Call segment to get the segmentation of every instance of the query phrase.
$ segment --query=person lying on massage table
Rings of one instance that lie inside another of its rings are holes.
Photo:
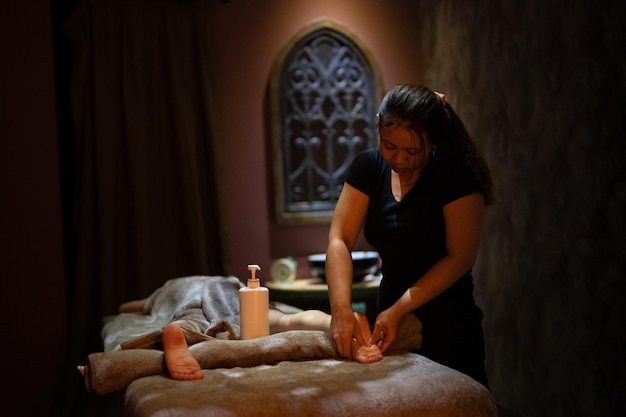
[[[201,367],[191,354],[182,328],[180,324],[181,317],[174,322],[170,323],[164,327],[161,335],[166,366],[172,379],[179,380],[198,380],[203,378]],[[270,306],[269,314],[270,334],[292,330],[316,330],[330,332],[331,315],[318,310],[307,310],[288,314]],[[355,360],[364,364],[376,362],[382,359],[382,354],[378,345],[374,344],[368,346],[361,345],[354,339],[352,345],[352,355]],[[142,313],[148,298],[123,303],[119,308],[118,313]],[[354,312],[355,316],[366,339],[371,337],[370,326],[365,316],[359,312]],[[85,371],[85,365],[79,365],[78,370],[84,377]]]

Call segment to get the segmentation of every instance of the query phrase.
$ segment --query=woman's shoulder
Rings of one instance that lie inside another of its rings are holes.
[[[477,192],[482,192],[482,189],[473,171],[472,167],[465,163],[461,160],[438,154],[432,161],[431,181],[433,181],[444,204],[455,200],[466,195]]]
[[[383,172],[386,165],[381,155],[378,147],[372,147],[362,151],[357,154],[352,163],[353,169],[360,170],[365,170],[371,174],[375,172],[378,173]]]
[[[457,158],[453,158],[447,155],[437,153],[431,160],[433,169],[439,175],[443,175],[444,177],[467,176],[473,176],[473,168],[463,161]]]
[[[385,163],[381,155],[378,146],[375,147],[371,147],[364,150],[357,154],[354,160],[354,163],[366,166],[368,170],[369,169],[373,169],[377,172],[381,170],[385,167]]]
[[[370,187],[379,181],[376,181],[384,175],[385,164],[377,147],[373,147],[364,150],[358,153],[352,162],[346,174],[346,182],[360,190],[369,194]]]
[[[382,160],[379,149],[376,145],[375,147],[371,147],[361,151],[361,152],[357,154],[357,158],[363,158],[372,161]]]

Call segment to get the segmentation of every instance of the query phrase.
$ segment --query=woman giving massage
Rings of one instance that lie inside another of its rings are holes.
[[[395,87],[385,95],[378,109],[377,121],[379,145],[358,154],[347,171],[345,182],[333,214],[326,257],[326,272],[332,316],[331,325],[331,338],[341,357],[351,358],[353,339],[364,345],[378,344],[383,354],[397,336],[398,323],[406,316],[416,316],[421,323],[422,344],[417,353],[469,375],[486,386],[485,357],[481,311],[474,301],[472,270],[479,249],[484,207],[493,201],[492,181],[489,168],[478,152],[463,124],[443,95],[419,85],[403,84]],[[350,301],[352,268],[350,253],[362,228],[365,237],[382,258],[382,276],[378,298],[378,313],[372,334],[361,334],[362,327],[353,315]]]

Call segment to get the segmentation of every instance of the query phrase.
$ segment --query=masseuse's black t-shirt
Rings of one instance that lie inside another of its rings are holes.
[[[412,189],[398,203],[393,197],[391,187],[391,168],[384,162],[377,147],[361,152],[352,163],[346,177],[346,182],[369,196],[369,206],[363,232],[367,240],[379,253],[383,261],[382,266],[383,277],[379,298],[379,310],[387,309],[435,263],[446,254],[446,244],[443,206],[467,195],[482,191],[471,168],[438,154],[432,156]],[[466,314],[474,305],[472,293],[473,288],[471,271],[467,271],[452,287],[415,312],[425,326],[437,316]]]

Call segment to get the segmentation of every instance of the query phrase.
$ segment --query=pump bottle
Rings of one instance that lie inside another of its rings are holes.
[[[251,275],[247,282],[247,287],[244,287],[239,290],[240,310],[240,331],[242,340],[252,339],[269,335],[269,292],[268,288],[260,286],[260,282],[255,272],[261,269],[258,265],[247,265]]]

